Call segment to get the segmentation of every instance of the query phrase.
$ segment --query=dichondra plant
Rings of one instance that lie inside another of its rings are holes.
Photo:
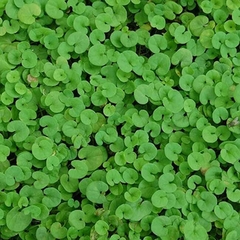
[[[27,239],[134,240],[176,239],[195,240],[217,239],[230,240],[240,239],[239,191],[240,156],[240,2],[236,0],[150,0],[88,0],[1,0],[0,5],[0,239]]]

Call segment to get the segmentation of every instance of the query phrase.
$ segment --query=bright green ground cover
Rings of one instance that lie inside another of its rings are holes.
[[[175,240],[179,239],[192,240],[220,239],[229,240],[240,239],[239,205],[240,201],[240,52],[240,1],[236,0],[142,0],[107,0],[103,1],[59,0],[1,0],[0,5],[0,233],[0,239],[49,240],[57,239],[104,240],[139,240]]]

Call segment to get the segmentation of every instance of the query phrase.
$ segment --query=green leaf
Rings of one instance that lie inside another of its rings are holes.
[[[86,16],[80,15],[82,16],[78,16],[74,18],[73,25],[74,29],[78,32],[82,32],[81,33],[87,34],[88,31],[87,26],[89,26],[90,22],[88,18]],[[85,8],[85,4],[83,4],[82,6],[83,10]]]
[[[102,92],[99,90],[98,92],[98,90],[94,92],[91,96],[91,102],[92,102],[94,106],[98,106],[105,105],[107,101],[107,98],[103,96]]]
[[[85,160],[79,161],[81,160],[75,160],[71,161],[71,165],[75,168],[74,169],[70,169],[69,172],[69,176],[74,179],[80,179],[86,176],[88,172],[88,167]]]
[[[240,3],[238,1],[234,0],[227,0],[226,3],[227,7],[231,9],[232,10],[239,9],[240,7]]]
[[[190,168],[194,170],[194,171],[198,171],[199,170],[203,167],[204,167],[205,163],[204,156],[199,152],[193,152],[188,156],[187,160]]]
[[[49,35],[45,36],[43,40],[44,44],[45,47],[50,50],[56,49],[59,45],[59,41],[58,37],[54,34],[53,33],[51,34],[47,34]]]
[[[32,68],[36,66],[37,64],[37,56],[34,52],[29,49],[28,49],[22,53],[22,66],[25,68]]]
[[[70,121],[66,121],[63,125],[62,127],[62,131],[67,137],[71,137],[76,135],[80,133],[80,129],[78,127],[77,121],[76,123],[74,120],[68,120]]]
[[[188,75],[182,75],[179,80],[179,86],[185,91],[190,91],[192,89],[192,85],[194,78],[192,75],[186,74]]]
[[[7,55],[7,59],[9,63],[14,65],[18,65],[20,64],[22,60],[21,55],[22,57],[22,52],[17,49],[13,49],[9,51]],[[18,73],[17,70],[16,72]]]
[[[125,169],[122,175],[124,181],[129,184],[134,184],[137,180],[139,176],[138,175],[137,171],[135,169],[129,168],[127,169]]]
[[[146,85],[142,85],[144,84],[137,86],[134,91],[134,97],[137,102],[142,105],[146,104],[148,102],[147,91]]]
[[[101,204],[105,202],[106,202],[106,200],[105,191],[106,193],[108,189],[108,185],[104,182],[100,181],[93,181],[87,186],[86,193],[87,198],[93,203]]]
[[[213,192],[213,193],[217,195],[221,195],[225,190],[225,186],[223,182],[224,181],[222,181],[219,179],[214,179],[208,183],[208,189]]]
[[[126,48],[130,48],[136,46],[136,45],[138,42],[138,34],[134,31],[130,31],[122,33],[120,37],[120,41],[124,47],[125,46]]]
[[[215,49],[220,49],[221,45],[225,42],[226,37],[226,33],[221,31],[220,31],[215,34],[214,35],[212,38],[212,44]]]
[[[206,24],[209,22],[209,18],[208,20],[207,16],[201,15],[196,16],[191,22],[190,21],[189,28],[190,30],[194,36],[200,36],[200,35],[204,29]]]
[[[55,168],[59,166],[60,164],[60,159],[56,156],[52,155],[48,157],[47,156],[46,165],[47,169],[51,171]]]
[[[20,233],[28,227],[32,220],[30,214],[26,215],[21,211],[20,211],[19,207],[14,207],[7,213],[6,218],[6,224],[8,228],[12,231]]]
[[[154,163],[146,163],[142,166],[141,171],[141,175],[143,178],[144,179],[148,182],[154,182],[156,179],[156,175],[159,171],[159,170],[156,164]]]
[[[169,217],[165,216],[157,216],[152,220],[151,227],[152,232],[157,236],[162,238],[166,238],[168,234],[168,225],[169,227],[172,223],[171,219]]]
[[[123,52],[118,56],[117,63],[119,67],[122,71],[127,73],[132,71],[135,66],[136,68],[139,64],[139,62],[138,55],[134,52],[130,50],[127,50]]]
[[[233,190],[231,189],[227,189],[227,197],[230,201],[235,202],[239,202],[240,200],[240,190],[238,189]]]
[[[107,157],[107,153],[105,148],[100,146],[94,146],[88,145],[87,147],[81,148],[78,154],[79,158],[87,160],[86,161],[86,162],[89,171],[93,171],[95,170],[102,165],[103,162],[106,161]]]
[[[159,34],[155,34],[151,36],[150,37],[148,40],[148,46],[151,52],[152,51],[154,53],[158,53],[162,50],[165,50],[167,47],[167,39],[163,36]]]
[[[233,96],[235,101],[238,103],[240,103],[240,94],[239,96],[240,92],[240,84],[238,84],[234,90]]]
[[[237,7],[237,9],[234,9],[232,13],[232,18],[235,24],[240,25],[240,11]]]
[[[102,220],[98,220],[95,224],[94,226],[95,228],[95,232],[96,230],[97,234],[102,235],[106,235],[108,233],[109,227],[108,223]]]
[[[174,195],[171,193],[166,193],[166,192],[162,190],[158,190],[152,195],[151,199],[153,206],[158,207],[156,208],[161,208],[168,209],[173,207],[176,201],[175,195]]]
[[[191,38],[191,32],[187,31],[186,30],[185,26],[182,25],[178,26],[175,30],[174,35],[177,42],[177,43],[184,44],[188,42],[189,42],[189,41]]]
[[[108,171],[106,175],[106,179],[107,183],[111,186],[115,186],[114,185],[119,183],[122,181],[123,181],[121,174],[115,169],[112,169]]]
[[[51,225],[50,230],[50,231],[53,237],[57,239],[62,239],[66,238],[67,234],[67,228],[63,226],[62,225],[62,224],[58,222],[55,222]]]
[[[144,130],[144,131],[149,132],[150,132],[150,136],[155,138],[155,137],[159,136],[161,129],[159,125],[155,122],[151,121],[150,121],[145,125]]]
[[[166,173],[165,173],[159,177],[158,184],[160,189],[168,193],[171,193],[176,191],[177,190],[177,186],[174,182],[174,178],[175,179],[173,174],[168,172]]]
[[[226,236],[226,240],[232,240],[237,238],[238,236],[238,232],[235,230],[231,230],[233,231],[228,232]]]
[[[231,204],[227,202],[223,201],[219,203],[217,203],[219,204],[214,207],[214,212],[219,219],[225,219],[229,216],[231,216],[233,212],[233,208]]]
[[[57,91],[50,91],[52,92],[48,93],[45,99],[45,103],[48,107],[49,105],[50,110],[55,113],[59,113],[62,112],[65,107],[65,104],[61,102],[59,98],[61,93]]]
[[[72,193],[77,191],[79,182],[78,179],[70,178],[72,177],[68,176],[68,174],[63,174],[60,178],[60,182],[63,187],[67,192]]]
[[[2,144],[0,144],[0,162],[3,162],[7,160],[7,158],[10,154],[10,148],[9,147]]]
[[[89,38],[92,44],[94,45],[101,42],[105,40],[105,36],[104,32],[98,29],[95,29],[90,33]]]
[[[214,35],[214,31],[211,29],[207,29],[203,31],[202,32],[200,36],[199,40],[201,44],[204,48],[210,48],[210,50],[213,46],[212,45],[212,38]]]
[[[105,32],[109,32],[111,28],[112,18],[111,14],[105,13],[100,13],[100,15],[99,13],[95,19],[95,23],[97,28],[98,29],[104,32],[105,34]]]
[[[124,193],[124,195],[125,199],[129,202],[136,202],[140,199],[141,195],[141,191],[137,188],[135,187],[131,187],[128,191]]]
[[[68,217],[68,220],[69,224],[78,230],[84,229],[85,225],[84,219],[85,215],[85,213],[81,210],[75,210],[71,212],[70,213]]]
[[[238,147],[234,144],[230,143],[226,143],[220,153],[221,156],[224,161],[229,163],[233,164],[237,161],[238,161],[240,153],[240,151]]]
[[[217,24],[220,24],[225,22],[226,21],[228,17],[228,13],[222,9],[220,8],[221,9],[216,9],[213,14],[214,19]]]
[[[115,96],[117,92],[117,88],[116,85],[110,82],[106,82],[101,86],[102,88],[102,95],[105,97],[110,98]]]
[[[139,151],[139,153],[143,154],[143,158],[148,161],[150,161],[154,159],[157,155],[157,149],[153,143],[147,142],[149,143],[145,143],[141,144],[138,151]]]
[[[218,124],[223,120],[226,120],[228,117],[228,113],[227,109],[223,107],[218,107],[220,108],[216,108],[213,112],[212,117],[213,117],[213,121]]]
[[[148,62],[152,70],[155,70],[158,75],[162,76],[166,75],[169,72],[171,63],[170,60],[169,56],[163,53],[154,53],[148,60]]]
[[[40,126],[45,128],[42,129],[44,130],[42,130],[45,135],[49,137],[52,136],[53,136],[57,133],[58,127],[58,123],[56,119],[57,118],[55,118],[51,116],[46,115],[42,117],[41,117],[39,121]]]
[[[193,57],[191,52],[190,51],[190,50],[183,48],[181,48],[175,52],[172,56],[172,57],[171,61],[173,65],[178,65],[180,63],[181,67],[185,67],[190,65],[192,62]]]
[[[108,62],[108,58],[106,54],[106,49],[105,45],[98,43],[100,44],[95,44],[94,46],[90,47],[89,52],[88,50],[88,55],[90,63],[94,65],[95,66],[103,66]],[[98,60],[101,59],[101,61]]]
[[[216,133],[216,127],[212,126],[207,126],[203,129],[202,134],[202,136],[204,140],[208,143],[213,143],[217,141],[218,137]]]
[[[52,0],[48,0],[50,1],[47,1],[45,8],[46,13],[52,18],[55,19],[60,19],[62,18],[64,14],[63,10],[65,10],[67,9],[67,5],[65,1],[63,0],[56,0],[58,1]]]
[[[34,187],[37,189],[42,189],[48,186],[49,182],[49,176],[43,172],[39,171],[35,171],[35,173],[34,171],[32,175],[33,179],[37,180],[34,183]]]
[[[208,239],[208,235],[206,230],[203,226],[198,223],[195,222],[191,220],[188,220],[184,226],[184,238],[185,236],[186,240],[197,239],[206,240]]]
[[[62,81],[66,80],[67,76],[67,74],[66,74],[64,69],[58,68],[54,70],[53,75],[54,80],[58,81]]]
[[[13,165],[6,169],[5,174],[6,180],[5,180],[7,185],[9,186],[13,186],[16,182],[20,182],[24,180],[24,174],[22,170],[19,166],[15,166]]]
[[[39,160],[44,160],[48,158],[53,152],[53,143],[49,138],[45,137],[40,137],[36,139],[32,146],[32,150],[33,156]]]
[[[83,33],[78,31],[79,32],[74,32],[69,35],[67,39],[67,43],[71,46],[74,46],[74,50],[77,54],[81,54],[85,52],[88,48],[90,44],[89,38],[88,38],[86,34]],[[92,64],[91,58],[90,61]],[[94,48],[95,50],[97,49],[95,48]],[[93,51],[92,49],[91,51]],[[98,51],[100,51],[99,49]]]
[[[209,212],[213,211],[214,208],[217,204],[217,200],[216,196],[212,193],[210,192],[204,191],[200,193],[200,198],[197,202],[197,205],[200,210],[205,212]]]
[[[52,208],[58,206],[60,204],[61,200],[61,194],[56,188],[52,187],[47,187],[49,188],[45,188],[43,192],[44,192],[44,196],[42,200],[42,203],[48,207],[48,208]]]
[[[228,33],[225,38],[225,42],[224,40],[225,45],[229,48],[234,48],[238,46],[239,44],[239,36],[237,34],[233,33]]]
[[[236,25],[233,20],[229,20],[225,22],[224,25],[224,29],[228,32],[232,33],[236,31]]]
[[[196,105],[195,101],[194,101],[191,99],[186,99],[184,102],[184,111],[188,113],[192,112],[196,107]]]
[[[82,122],[86,125],[91,125],[97,123],[98,119],[98,115],[93,110],[89,109],[86,109],[82,111],[80,115],[80,118]]]
[[[213,8],[213,3],[206,0],[203,0],[200,5],[204,13],[208,14],[211,13],[211,12]]]
[[[30,131],[26,124],[23,122],[19,120],[14,120],[10,122],[9,122],[7,126],[7,130],[10,132],[15,132],[13,136],[13,140],[16,142],[22,142],[27,138],[30,133]]]
[[[123,204],[121,205],[117,208],[115,213],[118,218],[121,219],[131,219],[131,218],[134,214],[132,207],[128,204]]]
[[[177,144],[179,143],[170,142],[169,144],[168,142],[164,148],[164,152],[167,158],[171,161],[176,161],[178,159],[180,152],[181,154],[182,149],[181,145]]]
[[[140,128],[145,126],[147,124],[149,116],[147,111],[145,110],[141,110],[137,113],[138,112],[133,113],[132,117],[132,121],[135,126]]]
[[[168,110],[173,113],[176,113],[182,110],[183,108],[184,100],[180,92],[174,89],[170,89],[167,93],[166,96],[162,98],[162,100],[164,107]]]
[[[41,10],[40,6],[35,3],[28,3],[30,4],[25,4],[20,8],[18,12],[18,16],[19,20],[25,24],[27,24],[29,25],[34,23],[35,21],[35,16],[39,16],[41,14]]]
[[[150,18],[150,24],[152,27],[157,29],[160,30],[164,29],[165,25],[166,25],[166,21],[164,17],[158,15],[154,15],[154,16]]]

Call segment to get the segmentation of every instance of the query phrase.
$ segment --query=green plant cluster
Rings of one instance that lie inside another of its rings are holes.
[[[1,0],[0,5],[0,205],[0,239],[49,240],[57,239],[104,240],[154,240],[158,239],[167,240],[203,240],[212,239],[235,240],[240,239],[240,216],[239,212],[240,194],[240,51],[240,1],[236,0],[90,0]]]

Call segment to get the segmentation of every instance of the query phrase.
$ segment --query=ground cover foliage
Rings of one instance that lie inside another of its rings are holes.
[[[1,0],[0,9],[0,160],[0,239],[44,240],[61,239],[99,240],[108,239],[151,240],[155,239],[172,240],[182,239],[191,240],[220,239],[233,240],[240,239],[240,224],[239,213],[240,191],[239,187],[240,157],[240,55],[239,50],[240,28],[240,2],[236,0],[142,0],[109,0],[101,1],[61,0]]]

